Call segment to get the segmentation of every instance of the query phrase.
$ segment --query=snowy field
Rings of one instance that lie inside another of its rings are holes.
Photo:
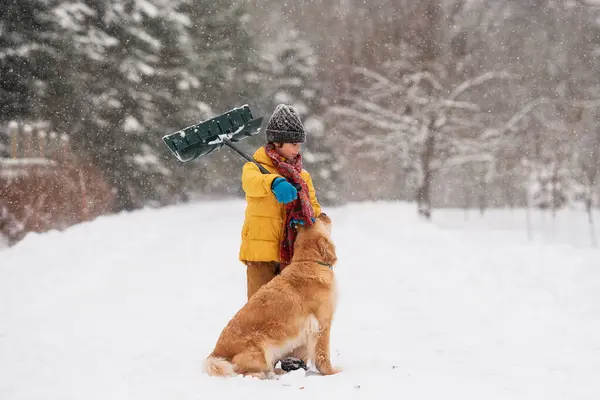
[[[416,220],[414,205],[384,203],[355,205],[331,210],[339,259],[337,274],[341,299],[332,330],[332,356],[334,364],[343,368],[342,374],[327,377],[296,371],[276,381],[261,381],[251,378],[209,378],[201,372],[202,361],[210,353],[222,328],[245,301],[245,270],[237,260],[243,202],[231,201],[135,212],[75,226],[62,233],[31,235],[14,247],[0,251],[0,400],[60,400],[300,398],[326,398],[506,400],[600,399],[600,250],[589,246],[589,230],[583,214],[561,216],[556,222],[536,214],[533,242],[527,240],[525,213],[497,211],[482,219],[473,211],[466,221],[462,211],[435,212],[432,224]]]

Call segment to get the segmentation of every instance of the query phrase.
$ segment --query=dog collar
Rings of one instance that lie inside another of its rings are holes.
[[[317,263],[321,265],[326,266],[331,270],[333,270],[333,265],[319,261],[316,261]]]

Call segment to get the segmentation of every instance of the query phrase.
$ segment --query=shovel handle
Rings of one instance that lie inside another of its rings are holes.
[[[252,157],[245,153],[236,146],[233,143],[230,139],[223,139],[224,144],[228,146],[228,147],[232,149],[247,160],[254,163],[259,169],[263,174],[268,174],[270,173],[266,168],[261,165],[255,160]]]

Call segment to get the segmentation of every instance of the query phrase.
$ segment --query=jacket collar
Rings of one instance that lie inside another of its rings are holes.
[[[261,164],[268,165],[266,166],[274,167],[273,163],[269,156],[266,153],[264,146],[262,146],[257,149],[253,155],[254,159]]]

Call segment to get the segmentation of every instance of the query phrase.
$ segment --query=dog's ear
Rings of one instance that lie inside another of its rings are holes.
[[[324,236],[320,236],[316,242],[318,250],[320,254],[323,259],[323,261],[328,263],[333,264],[337,261],[337,258],[334,245],[328,238]]]

